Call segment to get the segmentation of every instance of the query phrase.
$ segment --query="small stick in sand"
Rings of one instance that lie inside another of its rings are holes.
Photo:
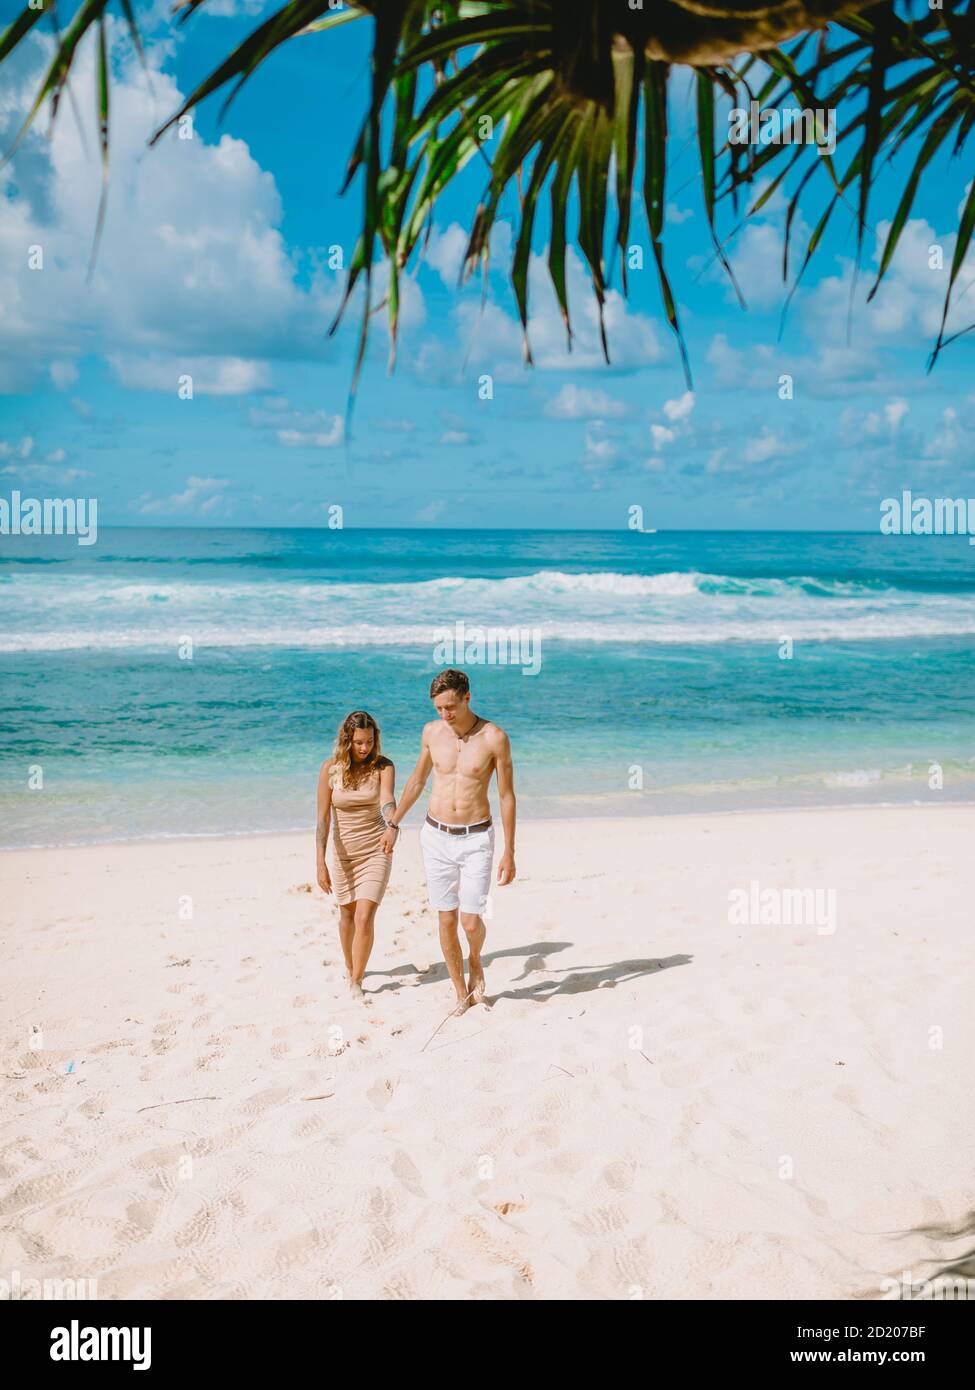
[[[189,1103],[196,1101],[211,1101],[219,1099],[213,1096],[205,1097],[194,1097],[162,1102],[148,1106],[140,1107],[136,1113],[141,1113],[144,1111],[162,1107],[170,1104]]]
[[[466,1005],[471,996],[474,991],[469,991],[464,1000],[460,1001],[438,1026],[430,1037],[421,1049],[423,1052],[429,1044],[448,1020],[455,1015],[462,1005]]]

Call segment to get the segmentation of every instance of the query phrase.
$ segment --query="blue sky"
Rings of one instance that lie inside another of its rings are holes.
[[[485,303],[480,282],[458,290],[459,259],[483,174],[473,165],[438,205],[435,231],[405,299],[397,370],[388,374],[386,329],[377,315],[349,438],[343,424],[359,325],[355,302],[335,338],[326,337],[343,278],[328,267],[329,247],[351,256],[360,217],[359,189],[337,196],[367,91],[369,22],[294,40],[260,69],[219,123],[219,98],[197,112],[193,140],[169,137],[149,151],[146,138],[271,6],[256,0],[215,0],[184,26],[172,26],[164,3],[137,3],[149,47],[150,84],[116,28],[112,169],[105,233],[92,283],[85,282],[100,189],[90,43],[72,85],[77,116],[66,101],[49,140],[46,117],[0,174],[0,494],[97,496],[100,524],[323,525],[329,504],[343,505],[346,525],[617,527],[639,503],[648,526],[874,529],[881,499],[905,487],[932,496],[972,494],[975,452],[975,334],[956,343],[926,376],[948,272],[929,267],[932,243],[950,257],[970,160],[933,164],[886,282],[871,305],[862,304],[903,176],[879,182],[851,337],[846,332],[855,228],[841,215],[794,302],[780,342],[782,198],[773,201],[733,243],[732,261],[750,309],[743,313],[710,250],[698,178],[686,72],[674,74],[667,255],[692,359],[695,392],[688,394],[659,296],[639,214],[630,238],[645,247],[645,267],[607,307],[612,366],[603,365],[583,262],[569,257],[576,344],[570,358],[544,267],[545,224],[539,223],[531,277],[534,369],[523,367],[521,332],[507,280],[507,224],[498,230]],[[48,39],[35,40],[6,74],[0,128],[5,149],[34,90]],[[975,253],[960,276],[959,328],[975,318]],[[194,376],[194,399],[178,399],[180,374]],[[494,400],[477,398],[481,374],[493,375]],[[44,270],[27,269],[29,246],[43,247]],[[794,377],[794,400],[779,399],[780,374]],[[21,8],[1,0],[4,25]],[[802,222],[808,232],[818,205],[811,201]]]

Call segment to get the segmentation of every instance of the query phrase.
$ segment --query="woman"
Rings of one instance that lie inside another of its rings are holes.
[[[321,768],[318,787],[317,882],[327,894],[334,890],[340,910],[340,936],[352,997],[363,1000],[362,982],[374,939],[374,918],[388,883],[392,856],[381,849],[381,840],[395,808],[394,791],[395,768],[392,762],[381,754],[380,729],[371,715],[362,710],[350,713],[339,728],[333,755]],[[325,853],[334,808],[333,852],[330,872]]]

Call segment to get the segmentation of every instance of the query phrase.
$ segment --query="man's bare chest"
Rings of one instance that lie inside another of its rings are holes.
[[[483,745],[459,744],[455,738],[439,742],[431,749],[435,771],[442,776],[456,776],[481,780],[490,774],[493,761],[490,750]]]

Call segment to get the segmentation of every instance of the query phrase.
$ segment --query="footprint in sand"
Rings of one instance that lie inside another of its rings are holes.
[[[25,1180],[16,1186],[0,1199],[0,1215],[7,1215],[17,1213],[24,1207],[30,1208],[37,1204],[45,1204],[54,1200],[71,1187],[78,1174],[78,1170],[68,1170],[62,1173],[52,1173]]]
[[[254,1116],[260,1116],[267,1110],[283,1103],[290,1096],[289,1088],[270,1088],[256,1093],[248,1098],[241,1104],[240,1109],[246,1114]]]
[[[195,1064],[196,1070],[208,1070],[219,1065],[223,1060],[223,1053],[220,1051],[214,1051],[197,1058]]]
[[[418,1197],[425,1198],[427,1194],[423,1186],[421,1171],[405,1152],[401,1151],[395,1157],[392,1164],[392,1170],[394,1174],[411,1194]]]
[[[595,1208],[577,1218],[574,1224],[579,1231],[597,1237],[613,1236],[623,1232],[629,1223],[630,1215],[619,1205],[612,1204]]]
[[[375,1082],[366,1093],[367,1097],[377,1109],[383,1109],[388,1104],[396,1089],[396,1083],[389,1079],[380,1079]]]
[[[183,1248],[198,1244],[212,1237],[216,1230],[216,1215],[211,1202],[205,1201],[188,1221],[173,1234],[174,1245]]]
[[[630,1161],[616,1160],[607,1165],[603,1172],[603,1178],[609,1186],[618,1191],[627,1191],[632,1188],[634,1175],[634,1165]]]

